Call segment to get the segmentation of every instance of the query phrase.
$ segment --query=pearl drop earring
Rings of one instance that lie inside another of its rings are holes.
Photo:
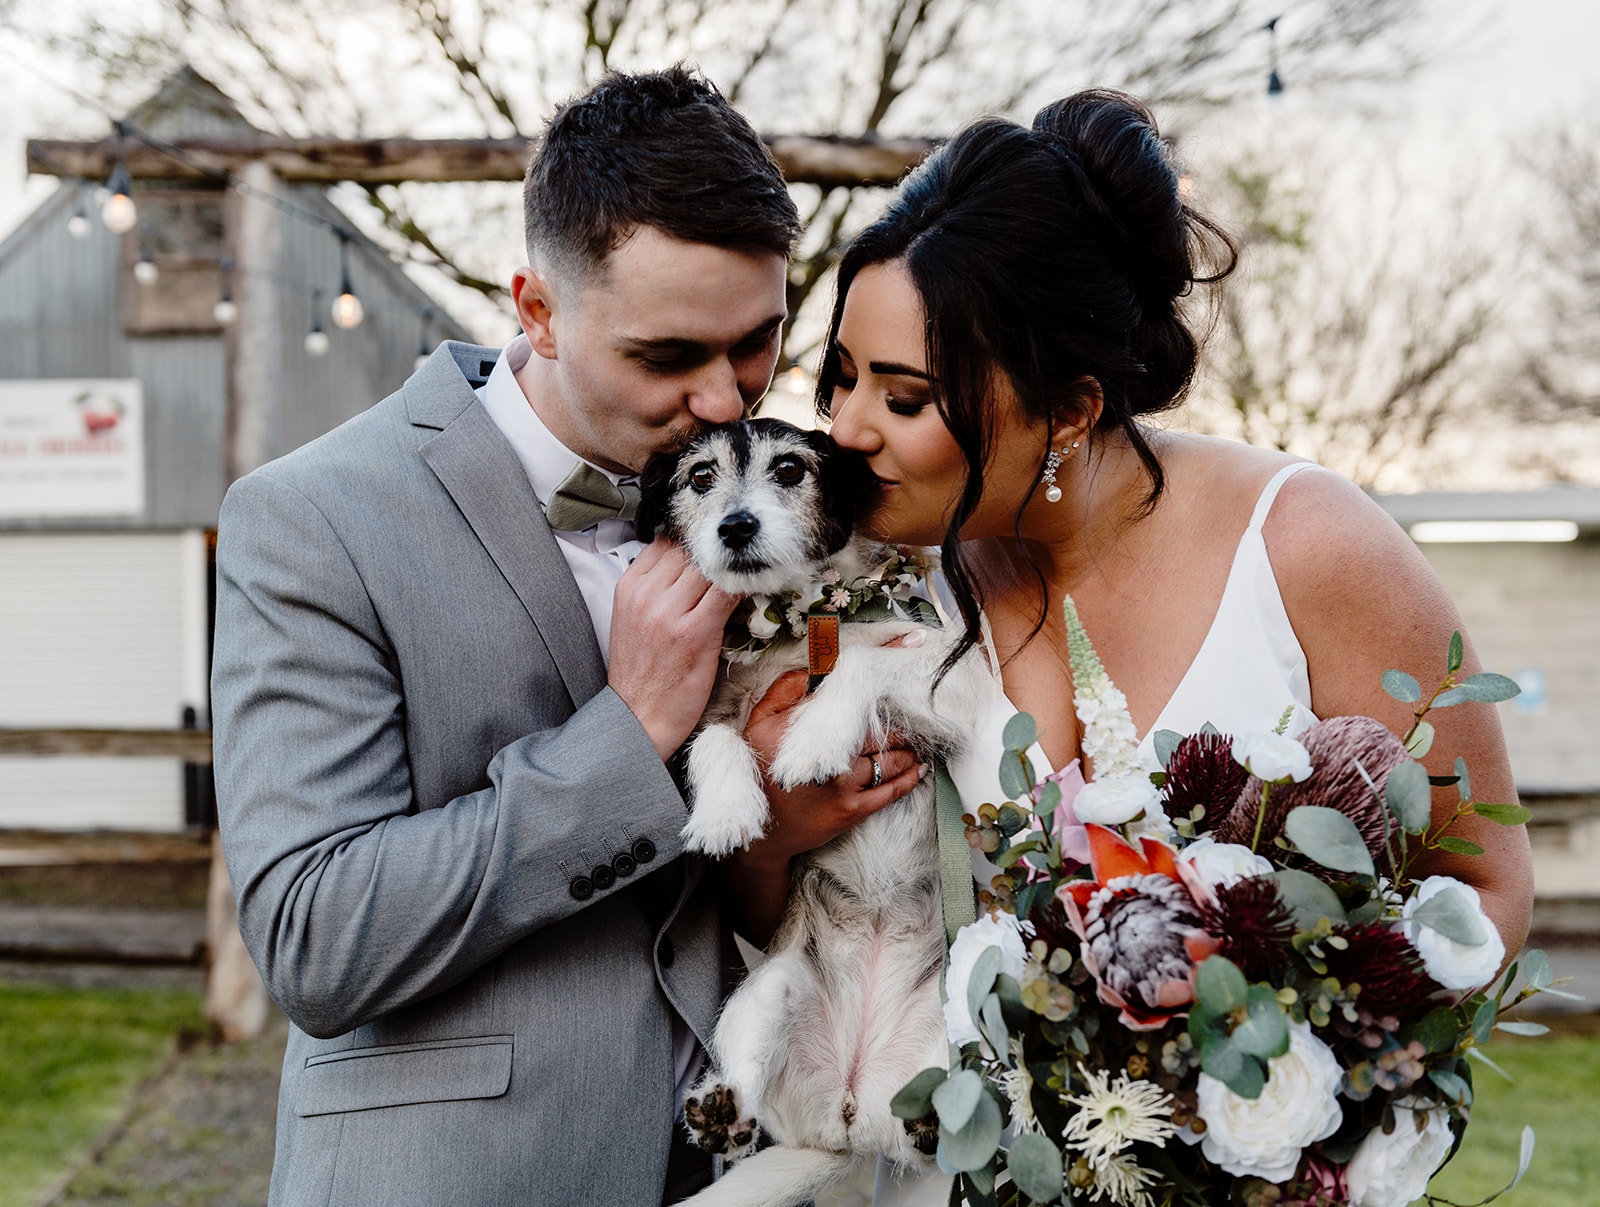
[[[1048,454],[1041,479],[1045,487],[1045,498],[1051,503],[1059,502],[1062,497],[1062,490],[1056,483],[1056,474],[1069,450],[1064,449],[1059,453],[1052,449]],[[1081,442],[1073,441],[1071,445],[1072,450],[1078,448]]]

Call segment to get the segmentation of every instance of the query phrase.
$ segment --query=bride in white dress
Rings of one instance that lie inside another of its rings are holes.
[[[862,452],[882,484],[870,528],[881,540],[942,546],[946,579],[970,641],[988,645],[997,672],[995,697],[972,758],[954,771],[968,809],[997,795],[998,729],[1019,708],[1039,722],[1036,763],[1059,769],[1082,755],[1060,601],[1069,592],[1147,744],[1157,728],[1269,729],[1292,703],[1298,728],[1317,716],[1367,714],[1403,733],[1410,711],[1381,692],[1380,672],[1399,667],[1426,684],[1438,680],[1458,613],[1417,548],[1368,497],[1341,477],[1284,454],[1152,427],[1149,418],[1178,404],[1195,369],[1196,349],[1178,304],[1213,263],[1224,276],[1235,258],[1227,237],[1183,202],[1175,169],[1146,109],[1121,94],[1090,91],[1047,106],[1029,128],[995,119],[966,128],[902,185],[884,217],[861,234],[843,258],[819,395],[839,443]],[[1533,887],[1526,834],[1473,818],[1457,828],[1489,851],[1487,858],[1432,855],[1418,874],[1450,874],[1474,886],[1513,954],[1526,936]],[[1430,771],[1442,774],[1463,754],[1483,800],[1516,799],[1495,708],[1473,704],[1439,713]],[[895,1186],[881,1178],[877,1203],[944,1202],[940,1186]],[[1479,670],[1469,639],[1465,671]]]

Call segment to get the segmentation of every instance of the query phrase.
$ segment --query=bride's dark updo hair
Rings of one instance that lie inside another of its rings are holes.
[[[1164,486],[1164,473],[1137,420],[1178,405],[1194,377],[1199,347],[1178,306],[1194,284],[1216,282],[1232,270],[1238,253],[1225,231],[1184,202],[1178,171],[1149,111],[1130,95],[1089,89],[1041,109],[1030,129],[1003,119],[986,119],[967,126],[906,178],[885,214],[860,234],[841,258],[827,351],[818,383],[818,406],[826,413],[840,371],[836,340],[844,302],[855,276],[866,266],[903,261],[918,291],[926,318],[926,346],[935,402],[968,464],[965,486],[951,515],[943,548],[944,572],[966,622],[966,635],[952,662],[978,638],[979,604],[958,536],[981,498],[984,474],[994,451],[993,383],[1003,373],[1028,417],[1047,424],[1083,413],[1097,385],[1104,407],[1087,444],[1100,434],[1120,431],[1136,451],[1151,478],[1143,508],[1153,508]]]

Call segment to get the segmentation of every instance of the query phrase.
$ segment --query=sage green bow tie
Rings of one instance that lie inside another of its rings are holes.
[[[546,519],[552,529],[579,533],[604,519],[615,518],[630,520],[635,517],[640,499],[639,487],[633,483],[615,484],[601,471],[580,460],[552,494],[546,506]]]

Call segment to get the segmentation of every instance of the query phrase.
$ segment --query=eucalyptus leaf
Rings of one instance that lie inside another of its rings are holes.
[[[1281,869],[1269,875],[1277,885],[1284,903],[1294,915],[1297,927],[1304,930],[1313,930],[1324,916],[1336,925],[1346,921],[1345,912],[1338,898],[1324,882],[1309,873],[1296,869]]]
[[[1020,986],[1016,979],[1005,973],[1001,973],[996,978],[995,991],[1008,1027],[1018,1032],[1022,1032],[1034,1015],[1022,1002]]]
[[[1417,723],[1406,746],[1407,751],[1415,758],[1425,757],[1431,749],[1435,735],[1435,729],[1430,722],[1424,720]]]
[[[949,1128],[944,1125],[942,1112],[939,1152],[943,1164],[954,1170],[964,1172],[976,1170],[987,1164],[997,1151],[1003,1127],[1002,1117],[999,1106],[991,1096],[983,1091],[981,1079],[971,1070],[962,1070],[978,1081],[979,1091],[964,1127]]]
[[[1174,730],[1162,729],[1155,732],[1153,739],[1154,752],[1163,770],[1168,767],[1172,754],[1183,739],[1183,735]]]
[[[948,1072],[945,1068],[931,1067],[921,1071],[892,1098],[890,1105],[891,1113],[902,1119],[914,1120],[924,1118],[932,1108],[931,1098],[934,1091],[948,1079]]]
[[[1458,791],[1461,801],[1467,801],[1471,799],[1471,788],[1467,765],[1463,757],[1457,756],[1454,765],[1454,771],[1459,780]]]
[[[1017,1187],[1031,1199],[1039,1203],[1051,1203],[1060,1200],[1064,1185],[1061,1155],[1053,1143],[1038,1133],[1023,1132],[1014,1139],[1007,1153],[1006,1164]]]
[[[1488,932],[1480,913],[1456,887],[1446,887],[1418,906],[1409,916],[1408,920],[1429,927],[1445,937],[1468,946],[1480,946],[1488,940]]]
[[[997,994],[991,993],[984,1001],[978,1018],[980,1030],[988,1040],[992,1050],[1003,1056],[1009,1051],[1009,1033],[1003,1015],[1001,1003]]]
[[[1428,1074],[1429,1078],[1440,1091],[1452,1102],[1462,1105],[1470,1105],[1473,1100],[1472,1090],[1467,1081],[1456,1074],[1443,1070],[1435,1069]]]
[[[1498,1004],[1493,999],[1485,999],[1474,1012],[1471,1027],[1474,1039],[1480,1045],[1488,1043],[1491,1037],[1498,1010]]]
[[[1202,1067],[1205,1072],[1225,1084],[1240,1097],[1251,1100],[1258,1098],[1265,1084],[1266,1076],[1263,1063],[1230,1043],[1213,1045],[1202,1057]]]
[[[1453,674],[1460,669],[1464,659],[1464,643],[1461,632],[1458,630],[1453,632],[1449,643],[1447,657],[1447,673]]]
[[[1384,798],[1389,809],[1404,830],[1411,833],[1421,833],[1427,828],[1431,815],[1431,791],[1426,770],[1422,763],[1412,760],[1392,768],[1385,785]]]
[[[1459,1035],[1460,1027],[1454,1011],[1448,1007],[1436,1007],[1410,1028],[1410,1040],[1421,1043],[1428,1053],[1444,1052],[1454,1047]]]
[[[996,867],[1007,871],[1026,855],[1037,851],[1042,847],[1043,843],[1041,839],[1031,839],[1013,844],[1003,852],[991,857]]]
[[[1512,1181],[1505,1189],[1509,1191],[1515,1188],[1522,1179],[1530,1167],[1535,1148],[1535,1132],[1531,1126],[1525,1125],[1521,1134],[1518,1169]]]
[[[1485,854],[1485,848],[1469,840],[1451,835],[1443,835],[1436,840],[1439,848],[1456,854],[1471,856],[1479,856]]]
[[[980,953],[975,962],[966,987],[966,995],[969,1017],[975,1020],[979,1017],[982,1004],[992,987],[1002,961],[1002,952],[998,946],[988,946]]]
[[[1349,911],[1347,921],[1352,925],[1365,925],[1379,920],[1383,914],[1384,902],[1378,898],[1373,898]]]
[[[1467,698],[1478,702],[1489,703],[1497,703],[1514,698],[1521,693],[1521,689],[1515,681],[1509,677],[1491,672],[1481,672],[1471,676],[1459,685],[1459,689],[1467,693]]]
[[[1290,811],[1284,823],[1285,833],[1306,856],[1325,867],[1367,876],[1375,876],[1375,866],[1360,831],[1348,816],[1334,809],[1318,806],[1300,806]]]
[[[1039,789],[1038,798],[1035,809],[1035,813],[1042,818],[1049,818],[1053,812],[1060,804],[1062,797],[1061,789],[1059,783],[1053,780],[1047,780]]]
[[[1473,699],[1472,695],[1464,687],[1458,686],[1441,692],[1433,699],[1433,708],[1447,708]]]
[[[1027,712],[1019,712],[1005,724],[1002,735],[1002,743],[1008,751],[1024,752],[1037,742],[1038,735],[1036,723],[1033,717]]]
[[[1030,760],[1024,755],[1009,750],[1002,759],[999,769],[999,787],[1008,799],[1017,800],[1030,797],[1036,782],[1036,776]]]
[[[1200,964],[1196,974],[1196,996],[1208,1010],[1217,1014],[1225,1014],[1247,1005],[1249,985],[1240,969],[1225,957],[1213,955]]]
[[[1555,978],[1547,955],[1542,949],[1531,949],[1522,956],[1523,975],[1526,983],[1533,988],[1542,989],[1552,984]]]
[[[1515,1079],[1480,1047],[1470,1047],[1466,1050],[1468,1056],[1482,1063],[1494,1071],[1509,1083],[1515,1084]]]
[[[1520,804],[1486,802],[1473,804],[1473,812],[1497,824],[1511,826],[1523,824],[1532,818],[1532,812]]]
[[[1282,1055],[1287,1051],[1289,1042],[1289,1028],[1271,985],[1249,985],[1247,1016],[1232,1032],[1232,1041],[1240,1050],[1259,1059],[1266,1060]]]
[[[1421,700],[1422,692],[1417,680],[1412,676],[1402,671],[1391,669],[1383,672],[1381,679],[1383,689],[1393,698],[1403,703],[1415,703]]]
[[[1011,802],[1006,802],[1000,806],[995,824],[1002,834],[1009,838],[1028,825],[1029,813]]]
[[[1539,1036],[1549,1033],[1550,1028],[1542,1024],[1523,1021],[1509,1020],[1495,1023],[1496,1029],[1520,1036],[1531,1037]]]
[[[970,1123],[981,1100],[987,1097],[982,1076],[972,1069],[960,1069],[932,1091],[930,1101],[939,1118],[941,1134],[946,1135],[962,1130]]]
[[[968,1207],[997,1207],[994,1196],[995,1170],[993,1161],[976,1169],[964,1172],[963,1180],[968,1188]]]

